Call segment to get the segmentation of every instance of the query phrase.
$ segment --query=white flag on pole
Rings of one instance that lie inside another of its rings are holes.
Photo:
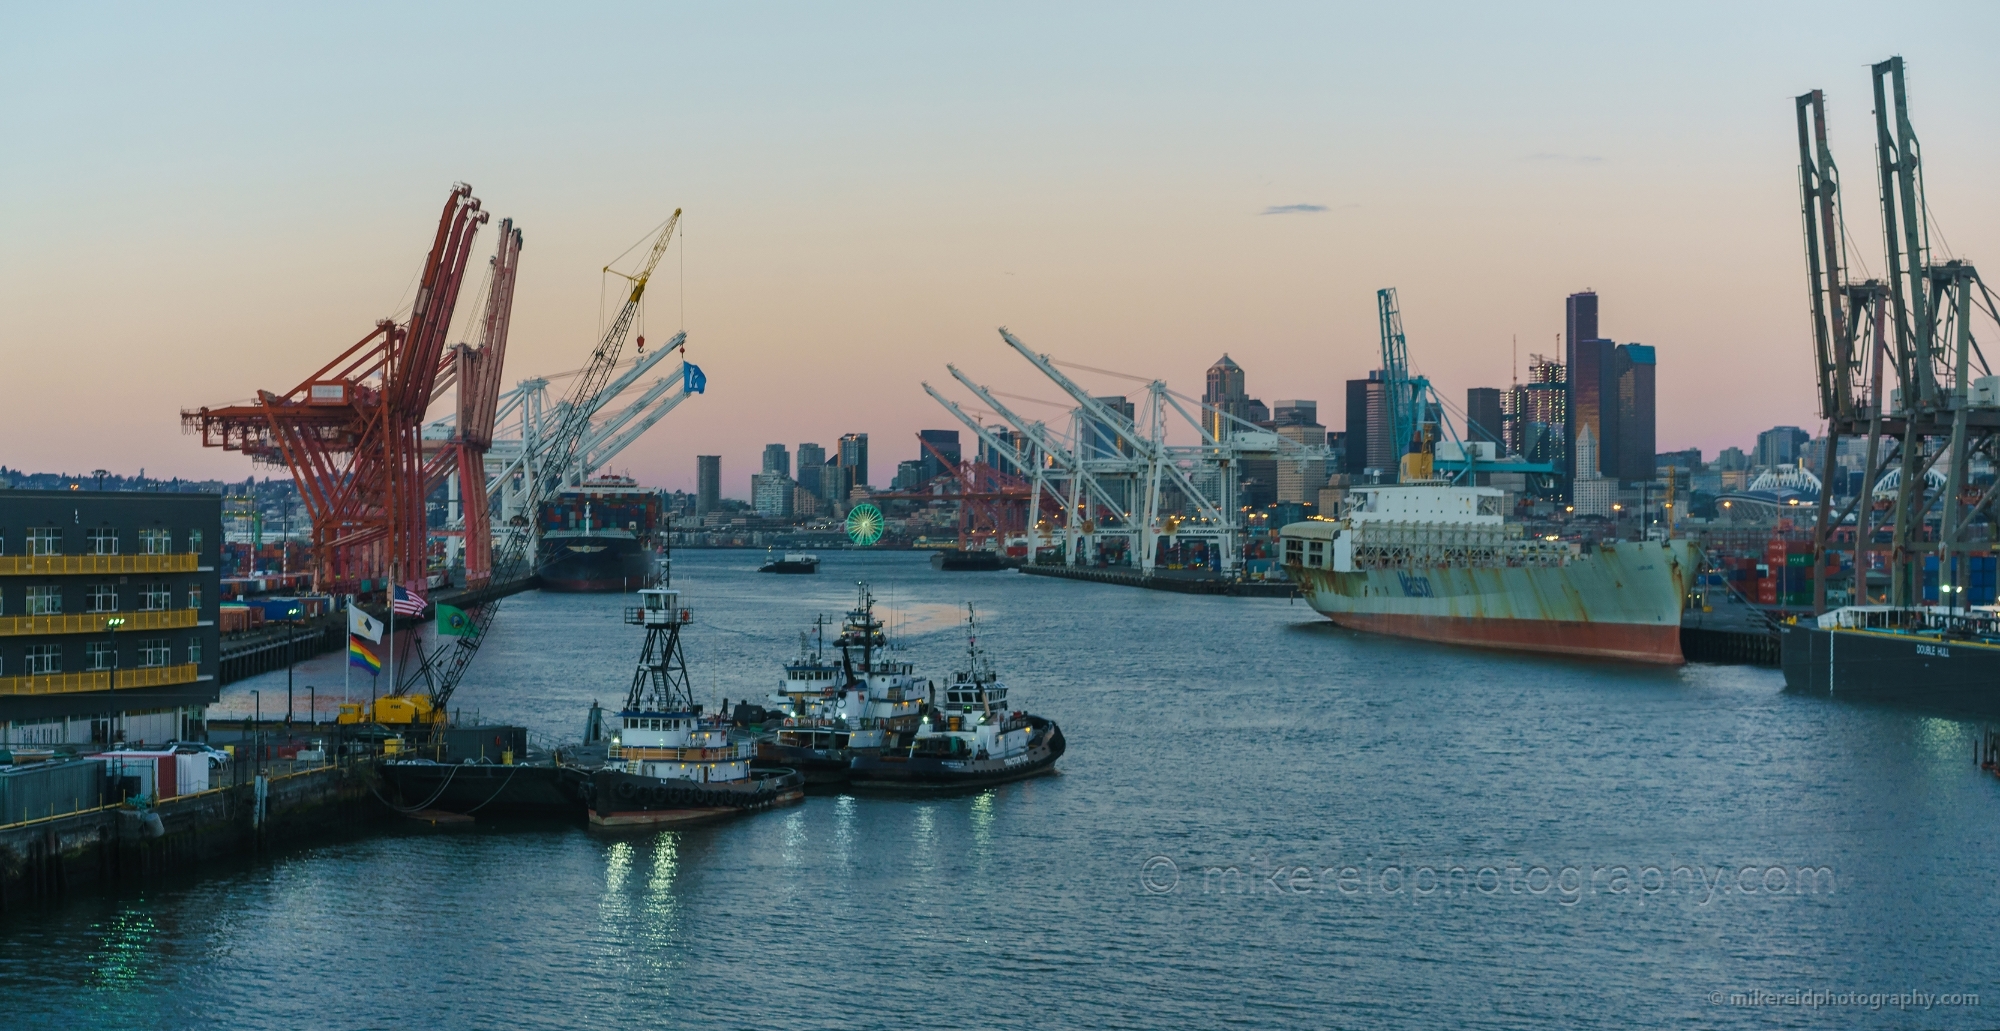
[[[383,624],[356,606],[349,604],[349,633],[379,644],[383,634]]]

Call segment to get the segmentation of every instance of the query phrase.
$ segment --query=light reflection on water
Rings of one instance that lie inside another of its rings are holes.
[[[85,896],[45,911],[0,915],[0,1025],[140,1027],[591,1027],[1218,1026],[1597,1027],[1912,1026],[1897,1011],[1783,1012],[1710,1005],[1710,993],[1832,985],[1860,992],[1992,990],[2000,915],[2000,783],[1970,767],[1970,723],[1784,694],[1774,671],[1719,667],[1643,670],[1424,646],[1348,634],[1285,602],[1191,597],[997,574],[937,574],[921,556],[829,554],[819,578],[759,578],[760,552],[677,555],[676,574],[701,605],[688,647],[698,698],[763,698],[814,612],[842,612],[861,577],[894,594],[919,671],[940,678],[963,652],[953,621],[969,599],[1017,704],[1061,721],[1071,745],[1060,776],[949,798],[811,797],[803,806],[709,827],[613,836],[567,826],[385,835],[318,846],[117,897]],[[575,738],[590,700],[622,699],[638,644],[612,596],[533,595],[512,599],[460,696],[490,719],[520,722],[544,738]],[[1840,889],[1812,896],[1595,895],[1356,893],[1283,879],[1254,891],[1204,891],[1206,868],[1328,867],[1722,865],[1754,862],[1833,867]],[[283,672],[231,687],[283,698]],[[1165,892],[1142,871],[1160,858],[1182,874]],[[1967,1013],[1930,1012],[1914,1026],[1967,1026]],[[340,683],[332,661],[297,682]]]

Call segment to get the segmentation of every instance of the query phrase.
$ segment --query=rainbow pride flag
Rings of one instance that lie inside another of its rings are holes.
[[[378,650],[380,646],[372,643],[357,635],[349,635],[349,665],[364,669],[372,675],[379,675],[383,664]]]

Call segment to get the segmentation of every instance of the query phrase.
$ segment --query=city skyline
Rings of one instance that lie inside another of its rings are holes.
[[[268,471],[179,435],[179,410],[289,388],[403,304],[444,189],[459,178],[526,235],[507,381],[577,367],[593,342],[606,289],[598,270],[679,205],[687,228],[650,295],[648,339],[664,340],[684,323],[710,386],[615,462],[653,486],[693,490],[696,454],[722,454],[726,496],[747,497],[762,445],[870,433],[883,471],[917,455],[916,431],[951,425],[918,388],[952,362],[993,386],[1055,399],[994,335],[1000,323],[1055,357],[1201,391],[1203,370],[1225,351],[1244,367],[1251,396],[1315,398],[1331,423],[1348,382],[1378,366],[1373,290],[1399,288],[1414,366],[1448,398],[1526,378],[1531,354],[1562,355],[1560,297],[1595,289],[1616,339],[1660,348],[1658,450],[1747,448],[1771,425],[1817,425],[1799,231],[1792,95],[1825,87],[1858,257],[1877,248],[1865,65],[1894,50],[1909,60],[1931,208],[1973,259],[2000,219],[1978,175],[1997,157],[1983,110],[2000,77],[1972,42],[1986,35],[1865,31],[1851,18],[1807,30],[1785,12],[1733,11],[1731,37],[1615,12],[1586,20],[1468,10],[1418,48],[1397,30],[1416,15],[1303,9],[1286,14],[1289,40],[1253,26],[1075,11],[1053,37],[1036,17],[798,13],[780,29],[748,15],[641,13],[627,32],[579,16],[495,14],[470,26],[477,46],[522,52],[521,72],[480,95],[507,119],[469,115],[442,129],[418,96],[453,81],[441,67],[390,77],[367,56],[372,19],[337,11],[257,24],[216,14],[17,11],[6,15],[7,153],[0,291],[17,426],[6,457],[12,467],[233,479]],[[409,15],[419,34],[467,27],[435,8]],[[1132,383],[1078,371],[1093,392],[1129,395]],[[676,71],[654,74],[648,50],[672,40]],[[977,70],[1004,56],[1032,73],[994,79]],[[78,420],[74,399],[87,386],[98,410]],[[1993,20],[1984,8],[1963,8],[1960,24]],[[1599,88],[1613,66],[1625,88]]]

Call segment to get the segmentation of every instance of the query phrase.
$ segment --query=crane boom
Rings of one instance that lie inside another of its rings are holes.
[[[596,413],[609,399],[604,392],[618,364],[624,343],[635,321],[645,288],[675,233],[682,210],[677,208],[662,228],[636,275],[616,273],[634,284],[627,300],[594,349],[589,363],[572,384],[554,431],[537,444],[535,460],[527,464],[530,471],[524,507],[531,513],[560,488]],[[451,643],[440,643],[405,682],[395,686],[400,694],[421,678],[430,697],[433,713],[445,713],[452,694],[484,639],[496,609],[496,602],[475,605],[468,613],[469,631],[452,637]],[[509,527],[504,549],[493,564],[495,581],[520,577],[532,538],[532,527]]]

